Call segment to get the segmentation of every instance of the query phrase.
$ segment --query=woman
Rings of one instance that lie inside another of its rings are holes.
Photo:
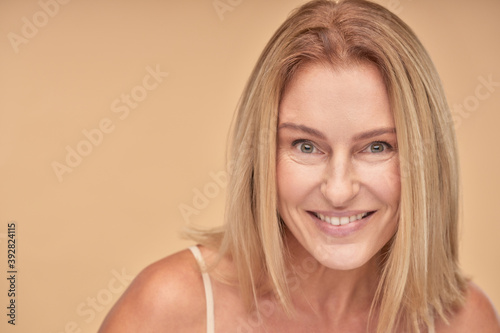
[[[458,178],[456,150],[451,118],[437,74],[425,50],[410,29],[394,15],[378,5],[361,0],[346,0],[341,2],[315,1],[306,4],[293,13],[276,32],[261,55],[241,99],[235,124],[231,152],[231,173],[225,225],[220,230],[190,233],[201,245],[168,257],[146,268],[135,280],[104,321],[100,332],[205,332],[324,332],[500,332],[499,319],[487,297],[462,275],[457,260]]]

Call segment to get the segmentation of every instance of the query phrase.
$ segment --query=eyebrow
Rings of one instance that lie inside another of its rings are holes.
[[[365,132],[360,133],[354,136],[354,141],[357,141],[366,139],[370,138],[389,133],[394,134],[396,133],[396,129],[392,127],[385,127],[377,129],[376,129]]]
[[[300,125],[292,123],[286,122],[287,123],[282,123],[278,128],[278,130],[284,128],[288,128],[306,133],[317,137],[321,139],[326,139],[326,135],[325,135],[321,132],[315,129],[308,127],[304,125]]]
[[[284,128],[288,128],[306,133],[317,137],[321,139],[326,139],[326,135],[319,131],[315,129],[302,125],[286,122],[279,125],[278,130]],[[358,134],[353,137],[353,141],[357,141],[367,139],[388,133],[395,134],[397,130],[393,127],[383,127],[365,132],[363,132]]]

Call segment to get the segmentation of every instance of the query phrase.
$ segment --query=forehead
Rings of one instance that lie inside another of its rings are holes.
[[[346,122],[358,122],[365,125],[375,123],[386,126],[395,126],[386,89],[382,75],[374,65],[367,63],[361,63],[335,69],[330,66],[322,64],[309,64],[299,69],[284,91],[279,110],[279,122],[297,121],[302,122],[313,122],[317,125],[326,124],[347,125]]]

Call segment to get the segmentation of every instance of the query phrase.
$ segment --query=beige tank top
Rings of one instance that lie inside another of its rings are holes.
[[[192,253],[197,261],[202,273],[201,272],[204,286],[206,302],[206,307],[207,329],[207,333],[215,333],[214,312],[214,301],[211,281],[208,273],[206,273],[206,265],[204,260],[198,247],[196,246],[192,246],[188,248]]]

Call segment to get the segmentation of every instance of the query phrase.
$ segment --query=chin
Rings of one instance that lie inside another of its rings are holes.
[[[372,263],[378,252],[375,250],[367,252],[364,251],[354,244],[344,244],[339,247],[325,244],[326,245],[317,245],[310,253],[319,263],[327,268],[334,270],[345,271],[353,270],[364,267]]]

